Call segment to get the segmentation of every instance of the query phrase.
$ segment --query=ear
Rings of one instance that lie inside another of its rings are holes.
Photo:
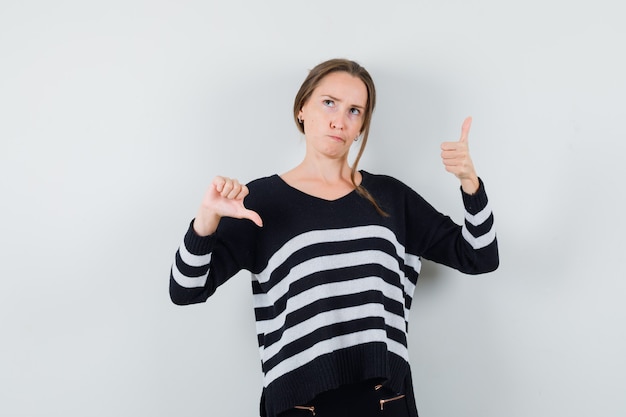
[[[303,121],[304,120],[303,115],[303,111],[301,108],[298,114],[298,119]]]

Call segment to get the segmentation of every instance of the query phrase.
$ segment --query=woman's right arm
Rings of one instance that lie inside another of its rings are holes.
[[[233,236],[233,248],[226,247],[228,243],[219,240],[215,234],[222,218],[227,217],[252,220],[257,226],[262,226],[261,217],[255,212],[244,208],[243,200],[248,194],[248,188],[234,179],[218,176],[212,182],[206,191],[196,217],[191,224],[176,254],[170,275],[170,296],[173,302],[180,305],[203,302],[214,293],[216,288],[241,269],[241,265],[232,256],[237,246],[242,246],[236,241],[243,236]]]

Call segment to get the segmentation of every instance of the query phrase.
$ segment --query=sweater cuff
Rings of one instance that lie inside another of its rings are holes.
[[[470,195],[466,193],[461,189],[462,196],[464,205],[467,212],[473,215],[476,214],[482,210],[487,206],[488,200],[484,184],[481,178],[479,176],[479,188],[475,193]]]
[[[190,253],[194,255],[205,255],[212,252],[216,239],[215,233],[211,235],[207,236],[199,236],[193,228],[194,218],[190,223],[189,227],[185,235],[184,240],[185,246]]]

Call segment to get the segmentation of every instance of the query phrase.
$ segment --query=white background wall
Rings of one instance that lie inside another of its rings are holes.
[[[168,291],[169,268],[176,249],[210,179],[218,173],[246,180],[287,170],[299,162],[305,146],[291,119],[292,99],[310,67],[333,56],[353,58],[369,69],[377,84],[380,100],[363,169],[394,175],[415,188],[436,207],[459,221],[462,213],[457,181],[440,166],[439,142],[458,138],[463,117],[474,116],[470,144],[479,173],[484,178],[496,214],[502,262],[497,273],[471,278],[429,263],[425,265],[411,314],[410,350],[421,417],[622,416],[626,414],[626,323],[623,214],[626,143],[625,27],[619,0],[433,1],[138,1],[1,1],[0,6],[0,318],[0,416],[257,416],[261,379],[247,272],[236,276],[205,304],[178,308],[169,302]]]

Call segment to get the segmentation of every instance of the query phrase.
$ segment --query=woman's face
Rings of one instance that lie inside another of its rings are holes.
[[[361,79],[344,72],[333,72],[322,79],[320,83],[302,107],[298,115],[304,124],[304,129],[307,142],[307,149],[311,148],[324,155],[335,158],[347,158],[350,147],[361,132],[368,97],[367,88]]]

